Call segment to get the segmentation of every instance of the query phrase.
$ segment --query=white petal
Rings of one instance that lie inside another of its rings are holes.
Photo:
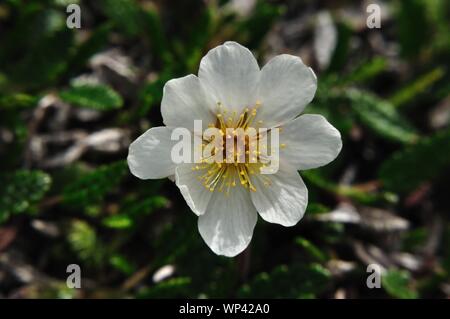
[[[294,118],[302,112],[307,104],[311,102],[317,89],[317,79],[312,69],[306,66],[299,57],[284,54],[275,57],[268,62],[262,69],[258,94],[258,98],[262,104],[258,112],[257,119],[263,121],[263,126],[267,128],[271,128]]]
[[[270,174],[256,176],[252,180],[257,192],[251,192],[251,197],[254,204],[261,217],[268,222],[275,223],[285,226],[294,226],[303,217],[308,201],[308,191],[303,181],[297,171],[280,170],[275,174]],[[269,180],[271,181],[269,185],[263,184]]]
[[[130,145],[128,157],[127,156],[128,165],[132,174],[141,179],[155,179],[167,177],[175,173],[175,164],[171,159],[171,152],[172,146],[177,142],[171,140],[171,129],[164,127],[155,127],[148,130],[140,136]]]
[[[211,109],[210,105],[214,105],[215,102],[211,95],[209,98],[205,93],[203,88],[200,83],[199,79],[194,75],[191,74],[184,77],[171,80],[166,83],[164,87],[161,105],[161,111],[164,123],[166,126],[175,127],[184,127],[193,131],[194,120],[202,120],[204,128],[210,123],[214,122],[215,118],[213,114],[210,110]]]
[[[201,61],[199,71],[199,77],[201,82],[205,88],[214,95],[216,102],[220,102],[229,110],[240,112],[243,108],[254,105],[256,101],[256,93],[260,72],[258,64],[252,53],[246,48],[235,42],[227,42],[209,51]],[[213,105],[213,111],[217,112],[217,106]]]
[[[280,150],[280,160],[286,161],[298,170],[303,170],[320,167],[327,164],[335,159],[339,153],[342,147],[342,143],[341,136],[338,130],[331,125],[323,116],[315,114],[305,114],[286,124],[280,134],[280,143],[285,144],[285,148]]]
[[[253,231],[257,221],[257,213],[251,201],[250,196],[247,190],[239,186],[231,188],[228,197],[224,193],[214,192],[207,209],[207,212],[199,217],[198,226],[201,236],[208,245],[216,254],[230,257],[234,257],[245,249],[251,241]]]
[[[197,178],[206,172],[203,170],[193,170],[192,168],[196,166],[196,164],[182,164],[176,167],[176,184],[179,188],[182,194],[188,205],[191,209],[196,215],[201,215],[205,213],[208,204],[212,195],[211,191],[202,185],[201,181]]]

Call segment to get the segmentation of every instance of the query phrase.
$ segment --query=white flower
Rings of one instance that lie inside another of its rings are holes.
[[[128,164],[132,173],[142,179],[154,179],[175,176],[175,182],[192,211],[199,216],[198,229],[203,239],[216,254],[233,257],[243,251],[249,244],[259,214],[264,220],[286,226],[293,226],[303,217],[308,200],[308,191],[297,171],[320,167],[334,160],[340,152],[342,145],[340,133],[321,115],[304,115],[297,117],[312,100],[317,89],[317,79],[312,69],[304,65],[300,58],[285,54],[277,56],[271,60],[260,70],[254,57],[248,49],[234,42],[227,42],[208,52],[201,62],[198,76],[190,75],[168,81],[164,88],[161,110],[166,127],[154,127],[145,132],[129,146]],[[259,168],[265,165],[260,157],[257,164],[235,164],[229,163],[175,164],[171,159],[171,149],[177,142],[170,139],[173,128],[182,127],[193,130],[194,120],[200,120],[222,130],[226,127],[262,127],[271,128],[280,127],[279,170],[274,174],[261,174]]]

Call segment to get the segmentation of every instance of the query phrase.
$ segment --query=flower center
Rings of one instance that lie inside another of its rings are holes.
[[[201,163],[192,168],[204,172],[197,178],[208,190],[212,192],[216,190],[228,194],[231,188],[239,185],[251,191],[257,190],[251,178],[253,175],[260,174],[260,168],[267,166],[267,160],[264,155],[267,148],[264,142],[268,132],[260,129],[260,125],[263,124],[263,120],[255,121],[256,115],[261,104],[258,100],[253,107],[246,108],[239,114],[235,111],[231,111],[227,109],[219,102],[215,123],[211,123],[207,126],[219,133],[210,137],[208,134],[203,136]],[[260,175],[265,185],[270,185],[270,179],[263,175]]]

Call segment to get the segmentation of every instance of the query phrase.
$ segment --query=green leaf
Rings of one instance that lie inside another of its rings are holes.
[[[419,142],[393,154],[390,158],[385,161],[380,168],[379,175],[386,189],[398,192],[403,193],[413,190],[421,184],[434,178],[440,175],[442,171],[450,165],[450,130],[439,132],[432,136],[419,140]]]
[[[72,221],[68,230],[67,236],[67,240],[71,248],[77,255],[82,261],[92,265],[98,265],[102,263],[105,257],[104,250],[101,243],[98,241],[95,229],[90,226],[86,221],[79,220]]]
[[[321,293],[326,289],[330,276],[330,272],[319,264],[311,264],[309,265],[295,265],[290,267],[283,265],[277,267],[269,273],[264,272],[257,275],[250,283],[243,286],[238,293],[239,297],[266,298],[312,298]]]
[[[125,175],[127,171],[127,166],[124,160],[110,164],[101,166],[93,171],[82,176],[66,186],[63,190],[63,201],[70,206],[71,205],[76,207],[83,206],[83,207],[89,204],[97,203],[102,200],[105,195],[117,186]]]
[[[33,96],[23,93],[15,93],[17,94],[13,94],[4,96],[0,96],[0,109],[5,109],[10,110],[17,109],[30,108],[36,106],[36,105],[38,101],[38,97]]]
[[[416,291],[410,288],[410,276],[409,272],[400,270],[390,270],[386,272],[388,273],[383,274],[382,279],[382,287],[386,290],[388,294],[396,298],[407,299],[414,299],[418,297],[418,295]]]
[[[22,213],[28,210],[33,205],[40,201],[44,195],[49,190],[51,183],[51,179],[49,175],[43,172],[39,171],[18,170],[1,178],[0,201],[0,223],[6,220],[10,215]]]
[[[339,85],[344,84],[350,84],[361,83],[365,81],[369,80],[373,78],[380,73],[385,70],[387,66],[387,60],[381,57],[376,57],[371,60],[363,62],[355,69],[349,74],[343,78],[341,78],[337,84]]]
[[[414,142],[417,138],[417,132],[396,110],[391,104],[386,101],[380,99],[370,93],[357,90],[347,90],[344,94],[349,100],[353,111],[355,112],[362,124],[378,135],[396,142],[407,143]]]
[[[60,96],[63,101],[79,106],[98,110],[105,111],[122,107],[123,103],[121,96],[108,86],[104,85],[80,85],[74,86],[67,90],[60,93]]]
[[[125,257],[119,254],[113,254],[113,255],[109,257],[109,263],[115,268],[123,273],[127,275],[131,275],[132,274],[136,271],[136,267]]]
[[[112,215],[114,216],[109,216],[103,219],[102,222],[103,225],[110,228],[121,229],[133,227],[134,223],[133,219],[126,215]]]
[[[364,203],[372,203],[380,199],[389,200],[386,194],[376,194],[361,190],[355,187],[350,186],[338,185],[328,179],[322,174],[320,169],[311,169],[313,170],[302,171],[301,176],[305,178],[308,182],[320,188],[333,193],[343,196],[351,198],[359,202]]]
[[[295,239],[295,243],[306,251],[307,253],[318,261],[323,262],[325,262],[328,258],[325,253],[324,253],[316,246],[311,242],[305,238],[302,237],[298,237]]]
[[[397,107],[403,105],[412,100],[417,96],[425,91],[437,81],[441,79],[445,74],[443,68],[439,67],[423,75],[413,82],[400,90],[391,97],[390,100],[393,105]]]
[[[121,229],[130,228],[136,225],[136,219],[142,216],[147,215],[151,213],[155,210],[164,207],[168,205],[168,201],[165,197],[161,196],[153,196],[140,201],[135,200],[134,198],[132,202],[126,202],[120,209],[121,213],[116,215],[108,216],[102,220],[103,225],[110,228]]]
[[[421,248],[425,243],[429,235],[426,228],[422,227],[415,229],[408,232],[403,235],[402,242],[402,251],[414,252]]]

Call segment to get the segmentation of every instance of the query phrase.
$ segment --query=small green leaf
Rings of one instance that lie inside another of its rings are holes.
[[[391,104],[386,101],[380,99],[370,93],[357,90],[348,90],[345,94],[349,100],[352,108],[362,123],[372,131],[377,134],[393,141],[404,143],[411,143],[417,139],[417,132],[396,110]]]
[[[86,84],[74,86],[67,90],[60,93],[60,96],[63,101],[82,107],[105,111],[122,107],[123,103],[121,96],[108,86],[104,85],[89,85]]]
[[[35,171],[19,170],[1,178],[0,201],[0,223],[6,220],[10,215],[15,214],[23,213],[40,200],[49,189],[51,184],[51,179],[49,175],[40,171]]]
[[[118,229],[131,228],[134,224],[134,222],[129,216],[125,215],[112,215],[114,216],[109,216],[103,219],[102,222],[106,227]]]
[[[95,229],[90,226],[86,221],[79,220],[72,221],[67,234],[67,239],[72,249],[77,255],[81,260],[89,264],[95,265],[99,265],[103,261],[105,256],[104,251],[100,242],[98,241]]]
[[[390,270],[386,273],[382,275],[382,285],[388,294],[396,298],[405,299],[414,299],[418,297],[418,295],[416,291],[410,288],[410,276],[409,272],[400,270]]]
[[[413,82],[409,84],[400,90],[391,97],[390,100],[393,105],[397,107],[403,105],[412,100],[417,96],[422,93],[430,87],[437,81],[441,79],[445,74],[443,68],[439,67],[423,75]]]
[[[37,97],[22,93],[17,93],[15,94],[3,96],[0,96],[0,109],[8,109],[6,110],[18,109],[34,107],[39,99]]]
[[[324,253],[316,246],[313,243],[306,239],[302,237],[298,237],[295,239],[295,243],[299,246],[303,248],[310,256],[314,257],[318,261],[323,262],[327,260],[328,259],[325,253]]]
[[[70,183],[63,189],[63,201],[67,204],[77,207],[100,202],[106,194],[117,186],[125,175],[127,171],[126,163],[123,161],[119,161],[111,164],[101,166],[95,170],[84,175]]]
[[[339,185],[328,179],[321,173],[320,169],[315,169],[311,170],[303,171],[300,174],[310,183],[320,188],[333,193],[343,196],[351,198],[359,202],[364,203],[371,203],[379,199],[385,199],[385,194],[376,194],[361,190],[355,187],[349,186]]]
[[[123,256],[119,254],[113,254],[109,259],[109,263],[115,268],[123,273],[127,275],[131,275],[132,274],[136,271],[136,267],[131,263]]]
[[[349,74],[342,79],[342,77],[337,84],[339,85],[343,83],[346,84],[360,83],[369,80],[373,78],[381,72],[385,70],[387,66],[387,62],[386,59],[380,57],[376,57],[369,61],[365,61],[361,64]]]
[[[102,220],[103,225],[110,228],[120,229],[131,228],[137,224],[136,219],[144,215],[147,215],[151,213],[155,210],[164,207],[168,205],[168,201],[165,197],[161,196],[153,196],[140,201],[125,202],[120,210],[120,214],[110,216],[106,217]]]
[[[403,193],[413,190],[421,184],[438,176],[445,168],[449,167],[450,161],[450,130],[446,130],[429,137],[421,139],[416,145],[412,145],[402,150],[397,152],[390,158],[385,161],[380,168],[379,175],[386,189]]]

